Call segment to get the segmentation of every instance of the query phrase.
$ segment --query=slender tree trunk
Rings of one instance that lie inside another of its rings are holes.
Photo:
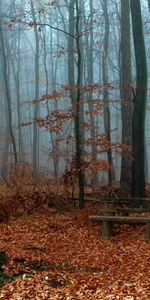
[[[81,68],[82,64],[81,63],[82,61],[80,47],[80,41],[79,22],[79,9],[78,0],[76,0],[76,37],[77,57],[77,90],[76,101],[75,120],[75,129],[76,149],[76,160],[78,177],[79,191],[79,206],[81,210],[84,206],[84,179],[83,160],[83,150],[82,131],[80,117],[81,96],[81,72],[82,72]]]
[[[82,93],[82,97],[80,99],[80,131],[82,142],[82,151],[84,151],[84,144],[85,138],[84,125],[83,127],[84,121],[84,93]],[[79,40],[80,54],[81,58],[80,75],[80,86],[83,86],[83,70],[84,60],[83,62],[84,56],[83,39],[83,38],[81,35]],[[79,11],[81,11],[79,22],[79,32],[82,32],[83,28],[83,21],[84,15],[83,17],[84,11],[84,1],[80,0],[79,1]]]
[[[45,92],[48,96],[49,88],[50,87],[51,88],[51,92],[55,92],[56,90],[57,71],[58,65],[58,57],[56,57],[55,63],[53,60],[53,31],[54,30],[50,29],[50,46],[49,44],[50,50],[50,67],[48,71],[47,62],[47,57],[46,38],[46,32],[47,31],[43,32],[43,49],[44,53],[43,57],[45,73],[46,81],[46,87]],[[57,142],[57,138],[59,138],[59,132],[55,133],[51,131],[50,130],[49,136],[50,134],[50,140],[52,145],[53,159],[53,167],[54,177],[56,181],[57,182],[59,171],[59,164],[60,160],[59,155],[59,143]],[[47,114],[48,116],[50,115],[50,111],[49,100],[47,100],[46,103],[47,110]],[[57,111],[59,110],[58,105],[58,101],[55,101],[54,104],[54,110]],[[59,32],[57,32],[57,45],[59,45]],[[43,20],[44,23],[46,23],[46,20]],[[49,82],[51,82],[51,84],[49,87]],[[50,73],[50,77],[49,79],[49,75]],[[60,8],[59,11],[61,12]]]
[[[94,43],[93,32],[93,27],[92,29],[93,23],[93,0],[89,0],[90,14],[90,25],[91,29],[89,33],[89,42],[88,39],[88,35],[86,38],[87,64],[87,78],[88,86],[92,86],[93,84],[93,47]],[[94,93],[90,92],[88,94],[88,102],[90,117],[90,124],[91,128],[90,132],[91,138],[94,138],[96,136],[95,127],[95,118],[92,113],[93,109],[93,101],[92,103],[93,98],[93,94]],[[94,163],[97,159],[97,153],[96,155],[97,150],[97,146],[93,144],[91,146],[92,160]],[[92,172],[91,176],[92,174],[91,182],[93,186],[96,185],[94,186],[98,185],[98,174],[93,171]]]
[[[28,130],[27,135],[28,138],[26,148],[27,146],[27,151],[31,153],[32,153],[32,143],[33,145],[32,132],[32,126],[28,126]],[[29,85],[30,87],[30,79],[28,75],[27,69],[25,67],[25,72],[24,74],[26,82],[26,93],[27,99],[30,99],[31,97],[30,90]],[[29,106],[29,122],[33,123],[32,122],[32,109],[30,105]],[[32,162],[32,154],[31,155],[29,159],[30,162]]]
[[[75,78],[74,61],[74,54],[75,40],[73,36],[75,35],[75,15],[74,10],[75,0],[70,0],[69,7],[69,32],[70,36],[68,38],[68,81],[70,88],[71,86],[70,93],[70,95],[72,104],[73,106],[76,100],[75,85]]]
[[[132,170],[132,196],[135,197],[141,197],[141,198],[145,196],[145,174],[144,170],[145,154],[145,117],[147,97],[147,64],[145,47],[144,40],[143,28],[141,10],[140,0],[130,0],[132,21],[133,34],[134,48],[135,52],[136,68],[137,79],[136,80],[136,91],[134,104],[133,111],[132,128],[133,148],[133,152],[134,158]]]
[[[106,135],[108,140],[111,141],[111,132],[110,115],[109,100],[108,81],[108,55],[109,35],[109,23],[108,6],[108,2],[107,0],[103,0],[103,7],[105,22],[105,27],[104,46],[102,61],[103,79],[103,90],[104,110],[104,126]],[[108,182],[111,183],[114,179],[114,173],[113,166],[112,153],[111,149],[112,148],[108,149],[107,154],[108,162],[111,167],[109,171],[108,172]]]
[[[23,143],[21,125],[21,116],[20,99],[20,66],[20,49],[19,51],[20,43],[20,33],[19,36],[18,42],[16,45],[17,53],[15,59],[11,54],[11,50],[9,45],[7,41],[7,54],[9,58],[12,69],[12,71],[14,79],[14,83],[16,94],[17,109],[18,125],[18,158],[19,162],[23,161],[24,160],[23,153]]]
[[[58,181],[59,167],[60,163],[59,152],[59,142],[58,142],[60,134],[59,132],[55,132],[57,133],[55,134],[52,133],[53,138],[53,146],[54,158],[53,162],[54,166],[54,174],[56,181]],[[55,92],[56,90],[57,73],[58,67],[58,56],[54,64],[53,59],[53,57],[51,57],[52,64],[51,65],[51,75],[52,87],[52,91]],[[59,105],[57,100],[55,100],[54,103],[54,109],[55,111],[59,111]],[[59,32],[57,32],[57,43],[59,46],[60,42],[59,37]],[[52,42],[51,45],[52,47]]]
[[[34,113],[33,132],[33,173],[37,173],[36,172],[39,166],[39,131],[37,125],[37,120],[39,112],[39,105],[40,104],[36,103],[34,105]],[[34,27],[35,39],[35,100],[38,101],[39,99],[39,42],[38,31],[37,26]],[[30,1],[32,18],[34,23],[36,23],[36,17],[34,9],[33,1],[31,0]]]

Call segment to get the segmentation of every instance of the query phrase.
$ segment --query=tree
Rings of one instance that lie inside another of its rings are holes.
[[[144,40],[143,29],[140,0],[130,0],[132,21],[133,35],[134,46],[136,65],[136,90],[133,108],[132,128],[133,150],[134,159],[132,169],[132,197],[145,197],[145,174],[144,170],[145,146],[145,117],[147,97],[147,64],[145,47]]]
[[[34,26],[35,40],[35,97],[34,112],[33,131],[33,173],[35,173],[36,172],[39,165],[39,134],[37,125],[37,121],[39,110],[39,106],[38,102],[39,98],[39,44],[38,29],[36,25]],[[33,20],[33,23],[36,24],[36,14],[34,9],[34,5],[32,0],[30,0],[31,12]]]
[[[23,140],[21,126],[21,106],[20,79],[21,68],[20,57],[20,39],[21,41],[20,30],[18,34],[18,39],[14,39],[16,52],[14,56],[14,58],[11,54],[11,45],[9,45],[8,39],[5,39],[5,41],[7,48],[7,53],[8,61],[10,61],[10,65],[14,79],[14,83],[16,95],[17,108],[18,126],[18,161],[20,162],[24,160],[23,151]]]
[[[94,59],[93,55],[94,43],[94,39],[93,20],[93,0],[89,0],[90,16],[90,27],[91,29],[88,36],[87,34],[86,37],[86,48],[87,54],[86,52],[87,62],[87,80],[88,86],[92,86],[93,84],[94,78],[93,65]],[[95,123],[95,117],[92,113],[94,107],[93,104],[93,95],[92,90],[88,92],[88,101],[90,117],[90,125],[91,127],[90,132],[91,138],[94,138],[96,136]],[[97,153],[96,155],[97,150],[97,146],[93,143],[92,142],[91,147],[92,161],[95,162],[97,158]],[[95,172],[93,169],[91,176],[92,174],[92,178],[91,182],[93,186],[96,185],[98,185],[98,174],[95,174]],[[89,40],[88,41],[88,37],[89,35]]]
[[[18,161],[17,149],[16,142],[13,130],[12,121],[12,112],[11,99],[9,83],[8,74],[8,64],[6,54],[5,44],[3,31],[1,17],[0,20],[0,53],[1,67],[3,79],[3,83],[4,93],[7,105],[8,119],[8,128],[12,143],[14,159],[15,163],[19,162]]]
[[[70,91],[70,95],[72,103],[74,110],[74,121],[75,143],[75,152],[76,162],[77,174],[79,190],[79,205],[80,209],[82,209],[84,205],[84,191],[83,160],[82,150],[83,148],[82,137],[81,118],[80,114],[81,108],[81,79],[82,81],[81,72],[82,72],[81,65],[82,67],[81,60],[80,40],[79,21],[80,21],[79,16],[79,5],[78,0],[71,0],[69,4],[69,25],[68,48],[68,81],[71,88]],[[77,73],[76,88],[76,92],[75,89],[75,81],[74,58],[74,48],[76,45],[77,57]],[[76,20],[75,17],[75,7],[76,9]]]
[[[76,8],[76,26],[75,24],[76,32],[76,38],[77,58],[77,89],[76,94],[75,113],[75,117],[74,121],[75,127],[75,131],[76,151],[76,160],[78,176],[79,192],[79,205],[80,209],[82,209],[84,205],[84,178],[83,173],[84,175],[83,164],[83,154],[82,150],[83,150],[82,136],[82,132],[80,116],[81,106],[81,60],[80,41],[79,22],[79,5],[78,0],[76,0],[76,4],[75,2]]]
[[[107,0],[103,0],[102,3],[104,13],[105,23],[104,45],[104,47],[102,60],[102,64],[103,82],[103,90],[104,110],[104,126],[106,134],[108,141],[111,141],[111,133],[110,114],[109,101],[108,82],[108,58],[109,38],[109,23],[108,6],[108,2]],[[108,182],[111,183],[114,179],[113,163],[111,147],[107,150],[107,154],[108,162],[111,167],[108,172]]]
[[[132,144],[132,106],[131,83],[131,57],[130,34],[130,4],[129,0],[122,0],[121,3],[121,49],[120,54],[121,56],[120,63],[120,90],[122,104],[121,102],[122,125],[122,143],[131,146]],[[127,156],[124,150],[121,162],[121,176],[120,180],[122,192],[126,194],[131,193],[131,180],[132,182],[131,173],[132,163],[131,159],[127,157]]]
[[[148,1],[148,6],[150,12],[150,0],[146,0]]]

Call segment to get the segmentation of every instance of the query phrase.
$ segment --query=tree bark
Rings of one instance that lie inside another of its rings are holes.
[[[141,10],[140,0],[130,0],[132,21],[133,34],[134,48],[135,52],[136,68],[137,79],[136,80],[136,91],[134,105],[133,109],[132,128],[133,150],[134,159],[132,169],[132,197],[145,197],[145,174],[144,170],[145,152],[145,117],[147,97],[147,64],[145,47],[144,40],[143,28]]]
[[[80,26],[79,21],[80,21],[79,16],[79,5],[78,0],[71,0],[69,3],[69,25],[68,48],[68,81],[70,88],[70,96],[72,104],[74,117],[74,122],[75,144],[75,152],[76,164],[77,176],[79,191],[79,208],[82,209],[84,205],[84,176],[82,151],[83,147],[82,140],[82,134],[80,110],[81,108],[81,92],[82,70],[81,52],[80,47],[80,35],[79,30]],[[75,60],[74,53],[74,49],[75,45],[77,50],[77,79],[75,85],[75,74],[74,61]],[[75,17],[75,7],[76,9],[76,20]]]
[[[37,119],[39,111],[39,106],[38,102],[34,104],[34,112],[33,131],[33,174],[35,174],[39,166],[39,131],[37,125]],[[36,25],[34,29],[35,37],[35,100],[38,101],[39,99],[39,43],[38,30]],[[33,1],[31,0],[30,1],[31,9],[32,19],[33,17],[33,22],[36,23],[36,15],[34,9]]]
[[[132,106],[131,83],[131,58],[130,35],[130,4],[129,0],[122,0],[121,3],[121,57],[120,64],[121,69],[120,72],[121,74],[120,90],[122,104],[121,102],[122,127],[122,143],[131,146],[132,144]],[[131,159],[127,157],[127,156],[124,150],[121,162],[121,176],[120,180],[121,190],[123,194],[131,194],[131,190],[132,176],[131,177],[132,169],[132,163]]]
[[[93,54],[93,47],[94,43],[93,30],[92,25],[93,27],[93,0],[89,0],[90,16],[90,25],[91,29],[89,33],[89,41],[88,38],[88,34],[86,38],[86,43],[87,69],[87,76],[88,86],[92,86],[93,84],[93,59],[94,61]],[[95,115],[94,117],[92,113],[93,109],[93,102],[92,104],[93,96],[93,92],[91,91],[89,91],[87,97],[88,95],[88,102],[90,118],[90,132],[91,138],[93,138],[94,139],[96,135],[95,124]],[[98,184],[98,172],[96,173],[92,169],[91,176],[91,183],[93,186],[97,186]],[[91,146],[92,162],[95,162],[97,159],[97,146],[93,144]]]
[[[81,66],[81,60],[80,41],[79,22],[79,9],[78,0],[76,0],[76,15],[77,13],[76,22],[76,37],[77,57],[77,87],[75,116],[75,130],[76,150],[76,156],[77,172],[78,176],[79,194],[79,207],[81,210],[84,206],[84,179],[83,160],[83,149],[82,132],[80,116],[81,98],[81,71],[82,73]]]
[[[111,133],[110,114],[109,101],[108,82],[108,55],[109,35],[109,23],[108,6],[108,2],[107,0],[103,0],[103,7],[105,22],[105,28],[104,43],[104,47],[102,60],[102,64],[103,82],[103,90],[104,110],[104,127],[106,135],[108,140],[111,141]],[[111,168],[110,169],[108,172],[108,182],[111,183],[114,179],[114,173],[113,166],[112,153],[111,148],[107,150],[107,156],[108,162]]]
[[[12,113],[11,100],[9,84],[8,80],[7,67],[7,62],[5,48],[3,32],[1,20],[0,23],[0,49],[1,63],[1,67],[3,75],[4,93],[7,104],[8,118],[8,123],[9,133],[11,138],[13,150],[14,160],[16,164],[18,161],[17,148],[14,134],[13,130],[12,121]]]

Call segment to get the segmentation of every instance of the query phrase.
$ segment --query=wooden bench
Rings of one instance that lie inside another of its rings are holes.
[[[102,237],[106,238],[107,237],[111,236],[113,233],[113,224],[115,223],[130,224],[145,224],[146,226],[145,238],[150,241],[150,217],[149,217],[144,215],[149,213],[150,215],[150,199],[146,198],[140,199],[142,198],[106,198],[108,199],[103,199],[104,208],[100,210],[103,215],[91,216],[89,217],[91,221],[102,222],[103,226],[102,231]],[[136,204],[135,208],[131,205]]]
[[[127,224],[146,224],[146,228],[145,237],[146,240],[150,240],[150,217],[140,217],[122,216],[104,216],[92,215],[88,217],[91,221],[102,222],[103,226],[102,231],[102,237],[105,238],[112,236],[113,232],[113,225],[114,223]]]

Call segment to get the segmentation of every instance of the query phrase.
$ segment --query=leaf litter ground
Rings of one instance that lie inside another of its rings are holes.
[[[9,258],[9,262],[4,267],[5,273],[9,275],[20,275],[16,279],[2,286],[0,292],[0,299],[23,300],[27,299],[78,300],[82,299],[91,300],[97,299],[104,300],[146,300],[150,299],[150,242],[144,240],[144,226],[133,227],[126,225],[121,226],[117,225],[115,229],[115,235],[108,239],[102,239],[99,234],[101,229],[98,224],[93,224],[88,220],[88,216],[94,213],[94,209],[88,208],[81,212],[80,211],[60,213],[53,209],[44,208],[42,212],[11,219],[5,223],[0,223],[0,239],[1,251],[5,251]]]

